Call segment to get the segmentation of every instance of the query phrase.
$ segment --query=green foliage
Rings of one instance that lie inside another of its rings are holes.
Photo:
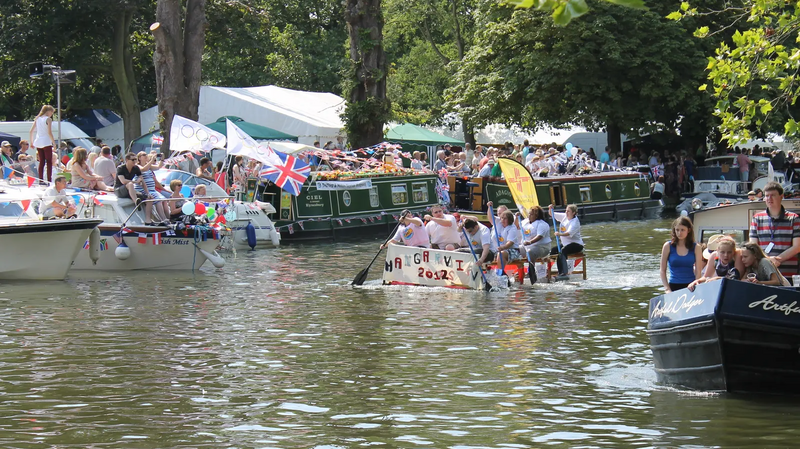
[[[713,87],[711,91],[716,101],[716,114],[721,120],[720,129],[724,137],[731,143],[737,143],[770,133],[784,133],[788,137],[797,137],[800,131],[793,117],[799,112],[796,104],[800,91],[798,74],[800,70],[799,26],[800,22],[800,3],[775,0],[745,0],[740,7],[724,7],[702,12],[685,2],[680,9],[669,16],[679,21],[702,14],[724,15],[726,19],[713,28],[699,27],[694,34],[702,38],[717,32],[728,30],[742,23],[747,23],[732,34],[730,41],[719,43],[714,54],[707,61],[708,79]]]
[[[554,23],[564,26],[574,19],[588,12],[589,8],[585,0],[506,0],[507,3],[521,8],[533,8],[543,11],[552,11],[552,16]],[[604,0],[610,3],[628,7],[641,9],[645,7],[644,0]]]
[[[706,53],[683,25],[667,20],[655,8],[647,11],[621,7],[593,0],[589,4],[591,12],[574,20],[566,27],[556,25],[544,11],[511,8],[489,4],[478,13],[492,20],[480,28],[473,47],[456,74],[454,84],[447,92],[452,107],[478,126],[494,123],[514,124],[531,129],[544,125],[559,126],[578,124],[594,130],[614,124],[629,133],[679,128],[691,134],[706,135],[711,104],[707,96],[696,90],[702,80]]]

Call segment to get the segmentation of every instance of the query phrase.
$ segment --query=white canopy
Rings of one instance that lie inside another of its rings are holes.
[[[296,136],[300,143],[311,144],[315,141],[320,141],[323,146],[328,141],[336,142],[336,137],[344,133],[340,114],[344,111],[345,101],[342,97],[331,93],[309,92],[287,89],[275,86],[265,86],[234,88],[227,87],[202,86],[200,92],[199,116],[198,122],[205,124],[211,123],[223,116],[237,116],[248,122],[264,126]],[[106,144],[122,144],[124,131],[122,121],[96,131]],[[157,128],[157,106],[141,112],[141,134],[145,134]]]

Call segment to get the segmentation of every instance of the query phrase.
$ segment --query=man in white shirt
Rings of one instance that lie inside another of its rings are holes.
[[[468,239],[466,248],[458,249],[463,252],[470,251],[470,247],[474,250],[478,259],[478,264],[481,265],[494,260],[497,249],[496,240],[492,237],[490,229],[480,223],[473,217],[464,218],[463,226],[466,231]]]
[[[478,175],[478,177],[489,177],[495,164],[495,162],[493,159],[489,159],[482,169],[480,171]]]
[[[426,227],[430,240],[432,249],[454,250],[458,248],[461,238],[456,219],[453,215],[445,214],[441,205],[436,205],[431,208],[431,215],[425,215],[424,218],[427,222]]]
[[[106,146],[102,148],[100,157],[95,162],[94,169],[94,173],[103,177],[103,182],[108,186],[113,186],[115,182],[116,172],[116,166],[112,157],[110,148]]]
[[[74,217],[77,208],[67,196],[65,190],[67,184],[65,176],[58,176],[55,180],[54,185],[50,186],[45,192],[40,205],[40,212],[45,219],[57,217]]]

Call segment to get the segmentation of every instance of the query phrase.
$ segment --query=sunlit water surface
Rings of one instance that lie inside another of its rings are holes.
[[[587,245],[589,280],[519,287],[494,293],[380,286],[381,258],[371,269],[371,281],[356,289],[349,282],[373,258],[380,241],[308,244],[227,255],[228,264],[222,271],[207,267],[196,273],[71,274],[68,282],[4,284],[0,293],[0,447],[282,448],[411,447],[463,448],[598,447],[796,447],[800,409],[797,399],[689,392],[657,385],[645,332],[647,301],[659,293],[658,253],[668,234],[669,221],[590,224],[582,229]]]

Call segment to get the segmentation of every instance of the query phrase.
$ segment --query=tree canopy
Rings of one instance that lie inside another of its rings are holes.
[[[457,72],[454,85],[448,90],[451,107],[478,125],[497,123],[515,124],[530,129],[544,125],[557,126],[576,124],[592,129],[607,128],[610,136],[618,131],[637,133],[685,126],[690,134],[700,118],[710,116],[711,103],[707,96],[697,91],[703,77],[705,54],[701,44],[695,41],[685,27],[668,20],[656,9],[645,10],[626,8],[604,2],[592,1],[589,12],[571,21],[568,26],[558,26],[545,12],[528,9],[517,9],[489,3],[479,14],[486,19],[478,28],[474,45]],[[707,128],[697,131],[705,138]]]

